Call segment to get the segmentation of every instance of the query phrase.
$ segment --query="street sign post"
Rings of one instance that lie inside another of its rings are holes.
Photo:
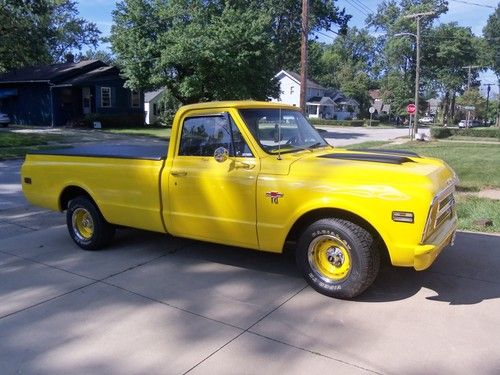
[[[413,104],[408,104],[406,108],[407,109],[407,113],[411,115],[415,113],[416,111],[416,106]]]
[[[370,116],[370,120],[369,125],[371,127],[372,120],[372,116],[375,111],[375,109],[372,105],[369,109]]]
[[[415,129],[414,129],[416,125],[415,122],[415,118],[416,108],[415,104],[409,103],[406,108],[407,112],[409,115],[409,135],[411,140],[415,139],[414,138]],[[412,116],[414,119],[414,123],[412,127],[412,124]]]

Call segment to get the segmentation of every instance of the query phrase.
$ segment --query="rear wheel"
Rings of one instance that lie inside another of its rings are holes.
[[[379,251],[371,234],[363,228],[349,221],[340,219],[321,219],[310,225],[300,237],[296,253],[297,264],[307,281],[314,289],[323,294],[331,297],[347,299],[357,296],[370,286],[375,279],[379,269],[380,259]]]
[[[107,222],[102,215],[95,204],[88,197],[80,196],[70,201],[66,215],[67,226],[70,235],[76,244],[83,249],[88,250],[99,250],[108,244],[113,238],[115,231],[115,227]]]

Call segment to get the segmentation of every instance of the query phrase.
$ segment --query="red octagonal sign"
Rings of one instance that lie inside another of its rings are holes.
[[[407,109],[407,113],[410,114],[414,114],[416,111],[416,106],[413,104],[408,104],[406,108]]]

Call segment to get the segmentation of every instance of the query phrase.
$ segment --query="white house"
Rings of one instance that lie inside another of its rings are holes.
[[[307,113],[309,118],[317,118],[336,119],[341,120],[354,117],[359,113],[359,104],[353,99],[346,98],[340,91],[329,91],[325,88],[314,81],[307,79],[306,97]],[[272,99],[272,101],[281,102],[295,106],[300,106],[300,75],[294,72],[286,70],[281,70],[275,77],[279,81],[281,93],[279,99]]]
[[[160,101],[164,93],[164,89],[154,91],[150,92],[146,92],[144,95],[144,102],[145,120],[146,124],[150,125],[155,123],[155,122],[159,121],[161,113],[161,109],[159,101]]]

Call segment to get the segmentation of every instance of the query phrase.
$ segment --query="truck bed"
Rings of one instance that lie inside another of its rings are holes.
[[[113,158],[128,159],[151,160],[161,160],[165,159],[168,151],[168,142],[162,142],[161,144],[147,145],[85,145],[60,149],[36,151],[30,152],[32,154],[86,157],[98,157]]]

